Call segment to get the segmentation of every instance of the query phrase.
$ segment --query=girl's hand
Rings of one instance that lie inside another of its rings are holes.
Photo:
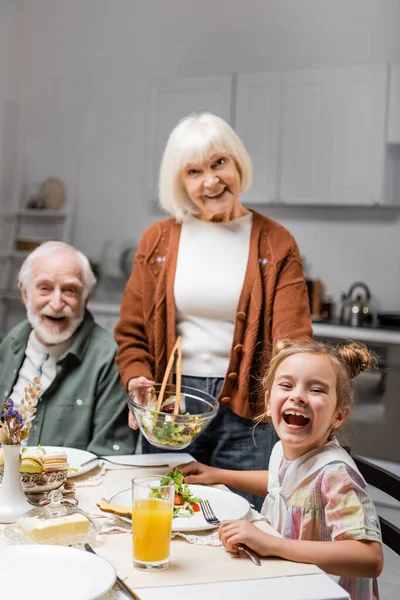
[[[239,552],[238,544],[245,544],[250,548],[262,556],[268,556],[272,554],[272,549],[274,537],[262,531],[246,520],[225,521],[221,525],[219,531],[219,536],[225,548],[230,552],[236,554]]]
[[[143,390],[150,389],[154,386],[154,382],[150,380],[143,376],[140,377],[129,379],[128,386],[128,394],[132,400],[139,404],[142,404],[143,398],[143,394],[139,393]],[[128,424],[132,429],[137,430],[139,426],[137,421],[131,411],[129,409],[129,413]]]
[[[207,485],[221,483],[221,469],[205,465],[195,461],[191,461],[191,462],[174,467],[174,470],[180,470],[185,477],[184,482],[190,484],[205,484]]]

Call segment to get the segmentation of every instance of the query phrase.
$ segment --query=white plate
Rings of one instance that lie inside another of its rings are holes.
[[[213,487],[198,485],[188,485],[193,495],[202,499],[208,499],[216,516],[221,520],[231,520],[244,518],[250,510],[250,506],[247,500],[237,494],[217,488]],[[208,524],[205,520],[201,511],[187,518],[173,518],[172,531],[186,532],[197,531],[208,529],[214,529],[216,526]],[[128,489],[115,494],[110,500],[110,504],[118,504],[124,506],[131,506],[132,491]],[[120,517],[129,522],[131,519]]]
[[[52,452],[65,452],[68,458],[69,468],[76,469],[76,471],[69,472],[68,478],[72,478],[87,473],[98,465],[99,461],[95,460],[96,455],[90,452],[83,450],[74,448],[64,447],[42,446],[45,451],[49,453]],[[34,451],[38,448],[30,446],[26,449],[30,451]],[[93,458],[93,461],[82,467],[82,464],[85,463]]]
[[[112,588],[116,579],[116,574],[113,566],[103,558],[84,551],[67,547],[53,546],[22,545],[24,546],[9,546],[0,555],[0,568],[1,596],[10,600],[20,600],[24,598],[31,600],[92,600],[100,597]]]

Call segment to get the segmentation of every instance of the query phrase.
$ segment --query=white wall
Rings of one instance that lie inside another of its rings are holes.
[[[12,203],[12,195],[14,183],[15,167],[17,160],[17,147],[19,120],[19,20],[21,5],[20,0],[0,0],[0,7],[0,202],[4,207]]]
[[[74,243],[92,257],[98,257],[106,239],[138,239],[142,230],[161,215],[145,199],[146,111],[149,78],[161,76],[187,76],[302,68],[400,60],[400,2],[395,0],[236,0],[144,0],[24,0],[20,39],[24,152],[28,158],[25,176],[30,184],[54,174],[67,181],[70,199],[77,197],[77,218]],[[287,225],[295,235],[310,266],[310,275],[324,279],[328,291],[336,296],[359,278],[370,285],[379,305],[385,309],[400,309],[400,217],[397,212],[372,211],[264,209],[265,213]]]

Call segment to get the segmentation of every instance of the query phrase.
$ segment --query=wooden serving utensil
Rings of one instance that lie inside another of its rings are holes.
[[[163,379],[155,411],[160,412],[169,376],[177,354],[176,371],[176,398],[174,408],[174,416],[179,414],[181,391],[182,369],[182,360],[181,337],[178,337],[170,355],[165,373]]]

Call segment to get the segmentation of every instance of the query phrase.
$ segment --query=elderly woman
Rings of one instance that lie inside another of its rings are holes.
[[[240,201],[240,193],[249,188],[252,176],[251,160],[240,138],[224,120],[211,114],[205,113],[184,118],[170,134],[162,160],[159,181],[160,205],[173,217],[154,224],[146,230],[140,241],[131,276],[127,284],[121,308],[121,317],[115,331],[118,346],[117,361],[124,386],[128,392],[162,381],[167,361],[178,335],[182,337],[182,384],[206,391],[218,398],[220,410],[208,429],[186,449],[200,462],[222,468],[248,470],[267,469],[272,448],[277,439],[272,423],[263,423],[254,428],[253,420],[264,408],[259,384],[269,362],[273,342],[280,338],[304,339],[311,335],[309,304],[299,251],[294,238],[283,226],[246,208]],[[143,452],[160,452],[143,439]],[[138,426],[131,416],[130,426]]]

